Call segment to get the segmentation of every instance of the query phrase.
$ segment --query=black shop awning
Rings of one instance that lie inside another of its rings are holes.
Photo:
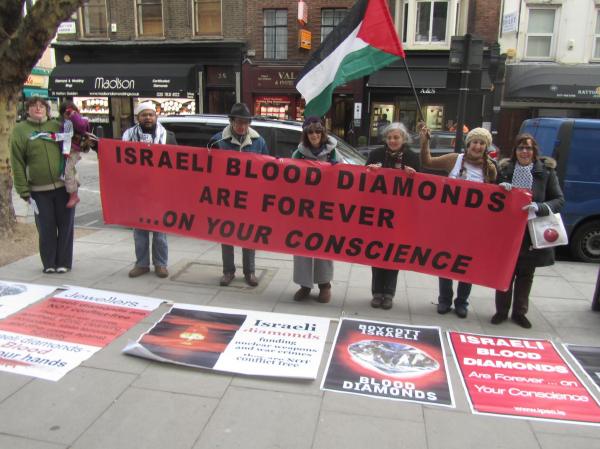
[[[420,90],[454,88],[458,88],[458,84],[452,81],[451,84],[457,84],[456,86],[447,86],[448,76],[448,70],[441,68],[416,68],[410,70],[411,75],[415,88]],[[411,87],[408,75],[405,69],[401,67],[394,67],[380,70],[369,76],[367,87],[372,88],[409,88]],[[489,90],[491,86],[490,78],[486,70],[473,72],[469,85],[470,89],[476,89]]]
[[[506,66],[505,100],[525,100],[536,99],[560,101],[600,102],[600,65],[588,64],[584,65],[546,64],[527,64],[511,64]]]
[[[49,91],[52,96],[135,96],[185,98],[193,96],[195,75],[192,65],[183,64],[106,64],[65,64],[57,66],[51,73],[49,81]]]

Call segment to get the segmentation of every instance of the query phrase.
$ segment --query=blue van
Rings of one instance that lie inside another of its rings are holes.
[[[543,118],[525,120],[521,126],[520,133],[530,133],[536,140],[543,155],[550,156],[557,160],[557,173],[565,198],[565,205],[561,212],[565,226],[569,235],[569,249],[574,258],[588,262],[600,262],[600,120],[592,119]]]

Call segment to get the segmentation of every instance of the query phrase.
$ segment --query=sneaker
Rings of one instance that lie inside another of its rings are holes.
[[[157,277],[162,278],[167,278],[169,274],[166,266],[155,266],[155,273]]]
[[[56,269],[52,267],[47,268],[43,269],[43,273],[48,274],[55,273],[56,271]]]
[[[383,300],[383,296],[379,295],[374,295],[371,301],[371,307],[376,308],[380,308],[382,304]]]
[[[220,286],[227,286],[232,282],[235,277],[235,274],[233,273],[224,273],[220,280]]]
[[[507,315],[497,312],[491,319],[491,324],[497,325],[507,320]]]
[[[244,275],[245,281],[248,285],[252,287],[256,287],[259,283],[255,275],[255,273],[247,273]]]
[[[514,322],[518,325],[526,329],[528,329],[532,327],[532,325],[530,321],[523,315],[519,314],[515,314],[511,317],[513,322]]]
[[[325,283],[323,284],[318,284],[320,290],[318,296],[317,301],[321,303],[326,303],[330,302],[331,298],[331,284],[329,283]]]
[[[439,314],[447,314],[452,308],[451,304],[443,303],[438,303],[437,308],[438,315]]]
[[[62,273],[60,274],[67,273],[69,270],[70,272],[70,269],[66,267],[58,267],[56,270],[57,273]]]
[[[468,311],[466,306],[464,305],[455,305],[455,314],[460,318],[466,318],[468,314]]]
[[[386,295],[385,294],[381,304],[381,308],[385,310],[388,310],[392,308],[393,302],[393,297]]]
[[[150,271],[149,267],[143,267],[135,266],[127,275],[131,278],[135,278],[145,274],[149,272]]]
[[[294,295],[293,299],[295,300],[293,301],[301,301],[309,297],[311,290],[310,288],[302,286]]]

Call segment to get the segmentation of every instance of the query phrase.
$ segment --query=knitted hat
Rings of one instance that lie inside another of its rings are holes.
[[[468,146],[471,141],[477,139],[483,141],[488,148],[492,142],[492,137],[489,131],[484,128],[479,127],[473,129],[467,134],[466,139],[466,145]]]
[[[317,124],[322,126],[322,122],[318,116],[309,116],[305,118],[305,119],[302,126],[303,130],[309,127],[310,125]]]
[[[151,101],[147,101],[145,102],[140,103],[134,108],[134,113],[136,117],[142,112],[146,110],[151,110],[155,112],[156,112],[156,110],[154,105]]]

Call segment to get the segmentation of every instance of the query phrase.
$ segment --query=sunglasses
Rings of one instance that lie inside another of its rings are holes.
[[[307,134],[322,134],[323,130],[321,129],[312,129],[307,131]]]

